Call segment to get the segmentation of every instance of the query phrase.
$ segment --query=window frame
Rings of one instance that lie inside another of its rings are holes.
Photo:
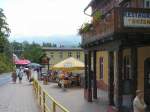
[[[150,8],[150,0],[144,0],[144,8]],[[149,6],[147,6],[147,3],[149,3]]]

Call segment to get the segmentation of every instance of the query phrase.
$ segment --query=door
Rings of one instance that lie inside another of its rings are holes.
[[[144,97],[146,104],[150,106],[150,58],[147,58],[144,63]]]

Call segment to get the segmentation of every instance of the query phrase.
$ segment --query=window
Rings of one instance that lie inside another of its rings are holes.
[[[100,70],[100,79],[103,79],[104,71],[104,58],[102,57],[99,58]]]
[[[124,55],[123,64],[123,75],[122,79],[125,80],[132,79],[132,77],[130,71],[131,71],[130,68],[130,64],[129,55],[125,56]]]
[[[131,2],[128,2],[124,4],[123,7],[129,8],[131,6],[130,3]]]
[[[54,56],[54,53],[52,51],[51,53],[51,58],[55,57]]]
[[[150,0],[144,0],[144,8],[150,8]]]
[[[53,56],[55,55],[51,54],[51,58],[55,57]]]
[[[77,56],[76,54],[78,60],[79,58],[80,60],[80,53],[81,52],[77,51]]]
[[[60,58],[63,58],[63,52],[60,52]]]
[[[72,56],[72,52],[68,52],[68,57],[71,57]]]

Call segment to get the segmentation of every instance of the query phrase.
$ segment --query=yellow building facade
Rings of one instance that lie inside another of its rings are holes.
[[[82,49],[80,48],[67,48],[61,47],[63,48],[56,48],[44,47],[42,48],[43,50],[50,59],[50,66],[52,66],[58,63],[59,62],[64,60],[70,57],[73,57],[83,62],[84,62],[84,53]]]

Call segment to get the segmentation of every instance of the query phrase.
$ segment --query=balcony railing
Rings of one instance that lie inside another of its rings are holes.
[[[94,22],[93,25],[93,29],[95,30],[92,30],[86,33],[82,34],[82,42],[83,46],[85,44],[99,40],[114,34],[115,33],[137,33],[135,32],[142,33],[150,33],[150,9],[136,8],[113,8],[113,9],[108,12],[108,13],[104,15],[104,19],[103,19],[99,22],[95,24]]]

